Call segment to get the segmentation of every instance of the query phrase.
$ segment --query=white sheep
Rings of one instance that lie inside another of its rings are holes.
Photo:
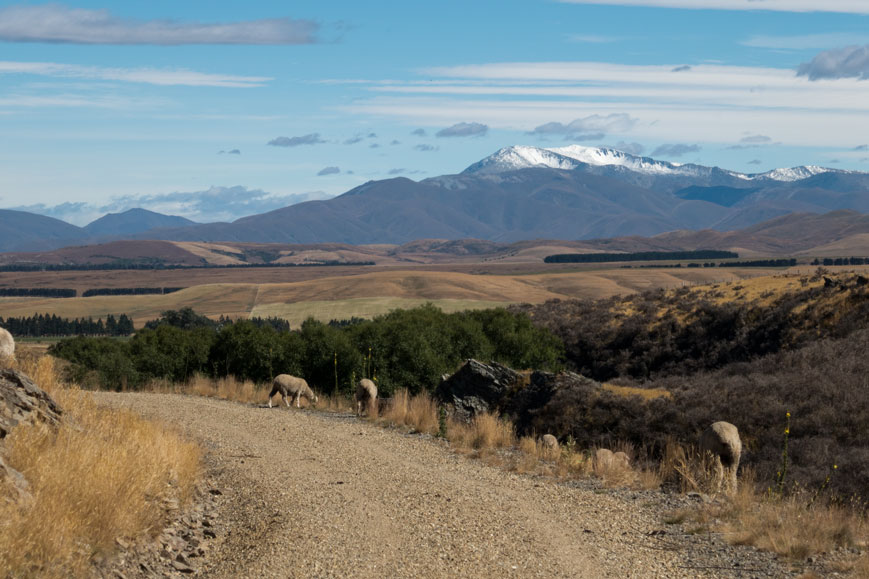
[[[304,379],[286,374],[280,374],[273,380],[273,387],[269,395],[268,408],[272,408],[272,397],[279,392],[288,407],[291,405],[287,397],[292,396],[296,407],[300,408],[300,398],[304,396],[315,405],[318,401],[318,396],[315,395]]]
[[[15,342],[13,336],[8,331],[3,328],[0,328],[0,362],[13,357],[15,349]]]
[[[374,382],[366,377],[358,381],[356,389],[355,399],[356,401],[357,415],[361,415],[364,410],[370,412],[375,406],[377,398],[377,388]]]
[[[726,486],[726,492],[733,495],[737,489],[737,471],[740,460],[742,447],[737,427],[728,422],[720,421],[714,423],[701,434],[699,442],[701,453],[710,453],[713,457],[715,468],[716,487],[715,492],[720,491],[723,482]]]

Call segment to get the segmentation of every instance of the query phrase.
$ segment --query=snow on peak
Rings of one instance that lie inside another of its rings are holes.
[[[750,176],[756,179],[767,179],[786,182],[792,182],[804,179],[818,174],[830,172],[833,170],[814,165],[809,165],[790,168],[779,168],[763,173]]]
[[[556,148],[541,148],[530,146],[512,146],[501,149],[494,154],[468,167],[464,172],[479,174],[495,174],[530,168],[549,168],[565,170],[573,170],[583,165],[598,166],[619,166],[634,172],[650,175],[663,176],[671,175],[696,177],[711,172],[714,168],[690,164],[686,165],[633,155],[611,148],[574,145]],[[768,180],[784,182],[793,182],[836,170],[813,165],[775,169],[764,173],[747,174],[721,169],[719,170],[741,180]]]

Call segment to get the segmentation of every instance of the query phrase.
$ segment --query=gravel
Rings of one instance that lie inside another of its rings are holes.
[[[664,524],[665,514],[689,504],[692,499],[657,492],[604,489],[591,480],[562,485],[539,477],[513,474],[452,453],[443,441],[376,427],[348,415],[262,407],[183,395],[94,393],[100,403],[127,408],[176,426],[206,448],[207,477],[194,508],[154,545],[125,548],[113,572],[118,576],[304,577],[779,577],[793,574],[771,554],[728,545],[716,534],[692,534],[680,525]]]

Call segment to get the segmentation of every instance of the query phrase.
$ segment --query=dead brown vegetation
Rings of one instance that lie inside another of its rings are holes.
[[[133,538],[158,532],[164,521],[167,507],[177,508],[190,498],[200,470],[200,452],[197,446],[184,440],[178,433],[158,424],[146,421],[131,412],[99,408],[86,392],[60,384],[52,357],[19,360],[20,368],[51,394],[64,410],[65,420],[56,431],[41,425],[16,427],[6,439],[9,465],[23,473],[29,484],[30,498],[19,504],[0,499],[0,576],[70,577],[83,575],[92,557],[110,552],[117,537]]]

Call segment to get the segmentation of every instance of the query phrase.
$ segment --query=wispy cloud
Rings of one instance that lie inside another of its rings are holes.
[[[216,74],[176,69],[124,68],[112,68],[85,66],[46,62],[30,62],[0,61],[0,75],[21,74],[76,79],[130,82],[166,86],[178,85],[187,86],[205,86],[235,88],[246,88],[263,86],[266,82],[274,80],[270,77],[260,77]]]
[[[653,7],[705,10],[709,9],[722,10],[738,10],[753,11],[758,10],[796,12],[834,12],[864,14],[869,14],[869,8],[863,0],[827,0],[820,2],[813,0],[556,0],[563,3]]]
[[[423,137],[427,136],[426,130],[422,128],[418,128],[411,132],[411,135],[416,136]]]
[[[634,155],[641,155],[645,152],[645,148],[642,144],[635,142],[628,142],[620,141],[612,148]]]
[[[312,133],[307,135],[290,137],[280,136],[268,142],[267,145],[281,147],[294,147],[306,145],[312,145],[325,143],[327,141],[321,140],[319,133]]]
[[[274,195],[259,189],[251,189],[241,186],[213,187],[205,191],[187,192],[177,192],[149,195],[136,195],[117,197],[105,204],[75,203],[65,203],[53,206],[42,204],[15,207],[14,209],[46,215],[79,225],[84,225],[108,213],[118,213],[134,208],[143,208],[164,214],[182,216],[200,223],[232,221],[241,217],[262,213],[310,200],[328,198],[324,192],[314,192],[286,195]]]
[[[670,71],[673,72],[686,72],[692,70],[692,67],[689,65],[683,65],[675,67]]]
[[[869,79],[869,45],[862,46],[851,46],[843,48],[824,51],[815,56],[810,62],[801,64],[798,70],[798,75],[807,77],[811,80],[849,78],[857,78],[863,80]]]
[[[238,149],[232,149],[227,151],[223,150],[219,151],[219,154],[237,155],[241,155],[241,151]]]
[[[537,126],[529,133],[536,135],[564,135],[568,138],[580,140],[598,140],[604,137],[607,132],[624,132],[630,130],[636,123],[636,119],[631,118],[629,114],[618,113],[604,116],[596,114],[574,120],[566,124],[558,122],[550,122]]]
[[[87,44],[139,45],[231,44],[240,45],[283,45],[308,44],[316,42],[317,25],[314,21],[283,18],[217,23],[169,20],[138,20],[117,18],[107,10],[92,10],[67,7],[56,3],[39,6],[16,5],[0,10],[0,41]]]
[[[750,161],[748,161],[749,166],[750,165],[761,165],[762,163],[763,162],[759,159],[754,159]]]
[[[484,136],[488,131],[488,126],[484,124],[473,122],[469,123],[465,122],[461,122],[441,130],[436,133],[436,137],[443,138],[450,137]]]
[[[652,152],[652,156],[658,156],[679,157],[691,153],[699,152],[702,148],[696,144],[665,144],[658,147]]]
[[[330,166],[322,169],[317,173],[317,176],[325,176],[337,174],[340,174],[341,171],[339,167],[335,166]]]
[[[756,35],[740,41],[741,45],[759,48],[766,48],[776,50],[797,50],[822,49],[834,46],[859,45],[869,43],[869,34],[839,33],[822,33],[818,34],[812,34],[785,36]]]
[[[414,150],[416,150],[422,152],[429,152],[436,151],[440,148],[439,147],[427,144],[419,144],[415,146],[414,145]]]

